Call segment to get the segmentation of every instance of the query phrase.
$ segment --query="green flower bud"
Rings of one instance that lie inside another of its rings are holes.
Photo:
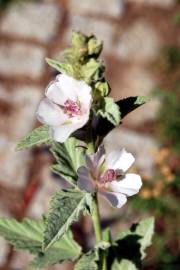
[[[97,39],[93,36],[93,37],[89,39],[88,44],[88,54],[91,55],[95,54],[98,55],[101,53],[103,45],[101,41]]]
[[[100,95],[103,96],[107,96],[109,94],[110,90],[110,88],[107,82],[97,82],[95,85],[95,89],[100,92]]]

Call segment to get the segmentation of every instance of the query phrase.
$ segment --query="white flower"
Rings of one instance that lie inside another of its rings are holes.
[[[56,77],[56,80],[50,83],[45,92],[46,97],[40,103],[39,107],[37,111],[37,116],[38,120],[44,124],[49,125],[52,136],[54,140],[62,143],[76,130],[84,126],[88,122],[92,98],[91,93],[91,87],[87,85],[84,81],[79,81],[65,74],[61,74]]]
[[[106,155],[105,152],[104,146],[100,146],[96,154],[90,155],[86,155],[86,166],[83,166],[78,169],[78,187],[82,190],[89,192],[93,192],[97,191],[107,199],[113,207],[121,208],[127,201],[127,197],[138,193],[142,185],[141,177],[139,175],[131,173],[126,173],[126,172],[135,160],[132,154],[125,151],[125,149],[117,150],[113,151]]]

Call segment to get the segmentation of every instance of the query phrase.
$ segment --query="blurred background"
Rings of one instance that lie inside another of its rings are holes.
[[[82,31],[86,34],[94,34],[104,42],[103,60],[106,66],[106,76],[112,88],[112,96],[117,99],[138,95],[153,95],[153,100],[146,105],[127,116],[120,128],[115,129],[106,140],[114,149],[117,145],[124,147],[135,155],[136,161],[132,171],[142,174],[144,185],[139,195],[129,199],[128,204],[120,210],[112,210],[106,202],[101,200],[102,227],[112,226],[112,233],[114,237],[119,231],[126,229],[133,223],[143,217],[155,215],[156,221],[156,231],[153,241],[153,246],[149,249],[143,269],[150,270],[180,270],[180,189],[180,46],[180,1],[170,0],[88,0],[81,1],[71,0],[44,0],[39,1],[17,0],[0,0],[0,216],[13,217],[19,220],[26,216],[37,219],[47,210],[50,196],[61,187],[65,186],[64,182],[50,172],[49,167],[53,160],[47,149],[42,147],[28,151],[14,152],[17,141],[38,125],[35,116],[37,106],[44,93],[44,89],[55,73],[45,62],[45,56],[58,60],[62,59],[61,51],[69,44],[72,29]],[[30,254],[15,251],[4,240],[0,238],[0,270],[25,270],[30,259]],[[85,248],[90,247],[93,241],[91,222],[86,218],[82,217],[80,224],[75,224],[74,229],[76,237]],[[67,264],[62,266],[56,266],[48,269],[71,270],[73,265]]]

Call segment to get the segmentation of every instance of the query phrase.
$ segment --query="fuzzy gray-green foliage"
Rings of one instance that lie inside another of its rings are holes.
[[[43,233],[44,229],[44,223],[28,219],[25,219],[21,222],[16,221],[15,219],[7,218],[0,218],[0,236],[4,237],[8,242],[15,246],[16,249],[21,250],[26,250],[35,255],[37,255],[32,262],[31,265],[36,268],[40,268],[57,263],[68,260],[74,260],[80,255],[81,251],[80,247],[73,239],[72,234],[70,231],[65,234],[61,240],[55,243],[47,252],[43,253],[42,250]]]
[[[87,203],[86,194],[82,192],[73,190],[63,191],[64,190],[57,192],[51,200],[49,213],[47,217],[45,229],[44,233],[43,250],[46,250],[66,233],[73,222],[77,221],[81,213],[86,207]]]

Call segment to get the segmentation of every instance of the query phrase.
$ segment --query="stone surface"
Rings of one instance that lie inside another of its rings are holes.
[[[44,60],[45,56],[45,52],[43,48],[35,46],[36,45],[30,45],[19,43],[13,43],[9,44],[1,43],[0,46],[0,74],[5,75],[10,77],[13,76],[24,76],[36,79],[37,78],[38,78],[42,75],[43,69],[45,62]]]
[[[116,53],[120,60],[137,61],[145,62],[148,61],[152,60],[156,57],[159,52],[161,45],[160,39],[157,32],[156,31],[150,24],[142,20],[137,20],[134,24],[129,26],[128,29],[123,30],[122,34],[121,34],[118,42],[117,47]]]
[[[110,0],[112,1],[106,0],[101,0],[95,1],[97,0],[91,0],[81,1],[81,3],[79,5],[76,0],[71,0],[69,6],[70,6],[70,10],[73,14],[76,13],[83,13],[81,14],[88,13],[92,13],[93,15],[97,14],[106,15],[116,18],[119,18],[122,14],[124,9],[124,5],[122,0]]]
[[[33,254],[32,256],[29,252],[25,251],[15,251],[14,255],[11,262],[11,268],[14,270],[18,269],[19,270],[28,270],[29,268],[29,264],[32,259],[33,259]]]
[[[125,149],[133,154],[135,158],[135,162],[134,165],[143,175],[152,176],[155,168],[155,164],[154,155],[155,151],[157,151],[158,147],[158,145],[156,141],[150,136],[146,135],[120,127],[115,129],[110,133],[108,135],[105,139],[105,145],[107,149],[107,152],[117,149],[117,147],[122,148],[124,147]]]
[[[41,174],[42,184],[36,194],[28,210],[27,215],[31,217],[36,219],[40,219],[42,216],[42,214],[47,213],[49,205],[50,199],[55,192],[59,191],[62,186],[62,185],[61,181],[55,180],[52,176],[49,166],[46,166],[42,169]]]
[[[0,113],[0,127],[1,131],[0,142],[0,165],[1,171],[0,178],[0,182],[7,186],[11,186],[19,188],[24,186],[26,184],[28,165],[30,161],[29,151],[25,151],[15,152],[16,142],[26,135],[32,130],[35,122],[35,113],[41,94],[40,89],[35,87],[21,86],[15,88],[12,92],[8,92],[7,89],[1,86],[0,89],[0,108],[4,103],[6,107]]]
[[[5,136],[1,136],[0,139],[0,165],[1,171],[0,178],[0,182],[7,186],[15,188],[21,188],[25,186],[26,184],[28,168],[27,167],[30,161],[30,158],[29,153],[25,152],[26,151],[15,152],[15,149],[16,143],[13,141],[8,140]]]
[[[49,3],[45,4],[41,3],[27,3],[19,5],[13,5],[4,17],[1,25],[0,30],[4,33],[25,38],[33,38],[39,41],[46,42],[53,38],[57,31],[59,21],[61,20],[61,15],[59,6],[54,3]]]
[[[112,53],[113,49],[114,28],[113,24],[110,23],[105,21],[106,20],[100,20],[83,16],[77,15],[72,15],[70,18],[70,26],[69,30],[66,34],[65,39],[66,43],[68,43],[69,45],[70,39],[71,31],[74,30],[82,31],[83,33],[88,34],[92,34],[96,35],[96,37],[104,42],[104,48],[107,53],[108,50],[108,53]]]
[[[28,132],[32,130],[34,124],[36,119],[35,114],[37,107],[42,95],[42,90],[40,87],[30,86],[25,86],[21,85],[12,87],[12,91],[8,91],[8,89],[0,85],[0,106],[4,107],[0,113],[0,124],[1,134],[4,134],[8,139],[16,141],[25,136]]]
[[[9,248],[7,242],[2,238],[0,238],[0,245],[1,249],[0,256],[0,267],[3,266],[3,265],[6,261],[6,257],[8,253]]]
[[[163,7],[167,8],[172,6],[177,2],[174,0],[127,0],[125,1],[139,4],[143,4],[152,6],[152,5],[156,6]]]
[[[157,82],[155,78],[149,70],[142,66],[135,65],[127,66],[121,73],[121,69],[117,68],[113,74],[109,77],[111,88],[112,86],[112,91],[111,95],[117,100],[132,96],[140,95],[141,96],[150,96],[157,84]],[[129,124],[135,127],[147,121],[150,121],[156,118],[156,115],[160,105],[160,101],[153,97],[152,100],[146,104],[127,115],[124,121]]]

